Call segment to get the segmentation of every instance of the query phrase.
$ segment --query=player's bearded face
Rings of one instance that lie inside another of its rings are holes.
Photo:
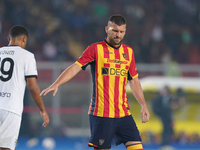
[[[126,24],[119,26],[114,23],[110,22],[109,21],[107,28],[106,26],[107,38],[108,42],[113,45],[117,45],[116,46],[120,45],[120,44],[124,37],[126,29]]]

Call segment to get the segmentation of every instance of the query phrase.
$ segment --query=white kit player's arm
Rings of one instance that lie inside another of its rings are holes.
[[[44,121],[43,126],[46,127],[48,125],[49,121],[49,117],[45,109],[45,107],[41,96],[40,95],[40,90],[39,88],[35,77],[29,77],[31,78],[26,78],[28,88],[30,92],[30,93],[38,107],[39,107],[40,111],[40,113]]]

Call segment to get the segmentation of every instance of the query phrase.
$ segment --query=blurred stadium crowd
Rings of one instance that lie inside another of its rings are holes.
[[[89,0],[27,0],[0,0],[0,47],[8,44],[6,37],[7,37],[8,29],[12,26],[18,24],[24,25],[29,30],[30,34],[27,49],[34,52],[38,61],[74,61],[79,57],[87,46],[97,41],[104,39],[106,35],[104,29],[109,16],[113,14],[122,14],[126,18],[128,23],[126,36],[123,42],[124,43],[133,47],[137,63],[164,63],[172,61],[176,61],[179,63],[196,64],[200,64],[200,46],[199,42],[200,36],[200,0],[194,0],[128,0],[124,1],[120,0],[101,0],[97,1]]]

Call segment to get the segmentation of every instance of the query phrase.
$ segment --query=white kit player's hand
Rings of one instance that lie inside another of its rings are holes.
[[[44,127],[46,127],[49,123],[49,117],[46,111],[41,111],[40,113],[44,121],[43,126]]]

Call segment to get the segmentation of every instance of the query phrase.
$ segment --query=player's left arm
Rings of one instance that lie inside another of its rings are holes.
[[[140,82],[137,76],[136,78],[135,78],[131,80],[129,80],[129,84],[132,92],[136,99],[138,101],[142,108],[141,111],[142,119],[142,123],[148,122],[150,117],[150,114],[147,107],[143,93]]]

